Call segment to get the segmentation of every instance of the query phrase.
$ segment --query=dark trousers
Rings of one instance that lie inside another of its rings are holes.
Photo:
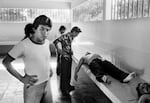
[[[109,75],[118,80],[121,82],[123,82],[123,78],[124,80],[129,74],[121,70],[114,65],[108,61],[107,60],[103,61],[102,61],[99,59],[94,59],[90,64],[89,66],[91,70],[91,72],[95,75],[101,75],[101,76],[105,75]]]
[[[61,56],[61,68],[60,83],[60,88],[62,92],[66,92],[70,90],[69,89],[71,88],[70,82],[71,78],[71,73],[72,61],[72,57],[70,56],[71,57],[67,57]]]
[[[59,76],[61,72],[61,55],[59,53],[57,56],[57,63],[56,74]]]

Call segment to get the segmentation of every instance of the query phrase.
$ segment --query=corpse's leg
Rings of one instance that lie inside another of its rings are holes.
[[[62,67],[61,72],[60,84],[60,88],[62,92],[63,93],[64,93],[68,94],[72,88],[71,87],[73,86],[70,85],[71,73],[72,59],[73,58],[70,58],[62,57],[61,62],[62,62],[61,65],[61,69]]]
[[[108,61],[106,60],[104,61],[102,61],[101,64],[105,72],[109,74],[107,75],[109,75],[120,81],[124,79],[122,78],[125,78],[128,74],[120,70],[114,65]]]

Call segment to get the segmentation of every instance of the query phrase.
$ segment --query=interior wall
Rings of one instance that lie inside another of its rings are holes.
[[[149,47],[150,41],[149,42],[150,35],[150,31],[149,27],[150,23],[150,19],[149,18],[145,18],[143,19],[128,20],[112,21],[95,22],[77,23],[73,23],[72,26],[76,25],[80,27],[81,28],[83,32],[78,36],[76,41],[77,41],[74,46],[74,49],[76,57],[80,58],[87,51],[88,51],[101,54],[101,55],[105,55],[106,58],[111,61],[119,67],[124,70],[130,71],[128,72],[135,71],[139,73],[137,74],[142,74],[144,71],[144,74],[140,76],[145,80],[150,82],[149,77],[150,79],[150,62],[149,64],[150,58],[150,45]]]

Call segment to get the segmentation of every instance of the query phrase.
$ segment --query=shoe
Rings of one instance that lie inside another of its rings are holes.
[[[130,73],[123,81],[123,83],[127,83],[132,80],[132,79],[136,77],[136,73],[134,72]]]

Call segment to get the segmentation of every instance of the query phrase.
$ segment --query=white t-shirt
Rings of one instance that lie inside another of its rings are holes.
[[[50,42],[47,39],[44,44],[41,44],[43,45],[33,43],[29,38],[28,38],[21,41],[15,46],[14,47],[11,51],[10,49],[9,55],[13,57],[13,58],[17,58],[21,56],[23,59],[25,66],[24,72],[29,75],[37,75],[38,79],[38,81],[35,85],[39,84],[48,80],[49,79],[50,71],[50,56],[51,58],[49,47]]]

